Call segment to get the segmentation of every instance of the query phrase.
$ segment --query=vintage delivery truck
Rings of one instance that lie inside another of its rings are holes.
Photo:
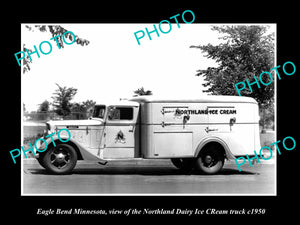
[[[260,149],[258,103],[253,99],[248,97],[232,96],[208,96],[197,99],[164,99],[151,96],[141,96],[113,103],[95,105],[92,117],[86,120],[74,120],[52,121],[47,122],[45,136],[64,128],[69,130],[71,137],[68,142],[63,143],[55,135],[50,137],[56,142],[55,146],[50,138],[46,139],[49,148],[44,152],[36,152],[36,156],[41,166],[53,173],[60,174],[70,173],[76,165],[77,160],[91,160],[104,165],[111,160],[121,160],[170,159],[177,168],[188,171],[197,170],[207,174],[214,174],[222,169],[225,159],[232,160],[239,156],[254,155],[254,150]],[[44,143],[41,143],[39,149],[45,149]]]

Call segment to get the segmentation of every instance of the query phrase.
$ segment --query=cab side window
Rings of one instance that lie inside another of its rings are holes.
[[[111,107],[109,110],[108,119],[111,120],[132,120],[133,118],[133,108],[131,107]]]

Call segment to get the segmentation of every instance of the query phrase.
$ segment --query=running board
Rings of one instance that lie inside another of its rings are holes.
[[[105,165],[106,165],[108,161],[104,160],[100,160],[102,161],[98,161],[98,164]]]

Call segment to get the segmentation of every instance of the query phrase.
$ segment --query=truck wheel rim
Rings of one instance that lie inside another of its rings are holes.
[[[70,162],[70,153],[65,148],[61,147],[57,148],[56,147],[50,155],[50,161],[52,165],[59,169],[61,169],[67,166]]]
[[[205,155],[202,160],[204,166],[208,168],[215,166],[219,160],[217,154],[209,154],[209,153]]]

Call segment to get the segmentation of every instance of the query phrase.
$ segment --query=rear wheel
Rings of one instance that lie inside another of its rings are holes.
[[[57,174],[66,174],[71,172],[75,166],[77,162],[77,154],[74,148],[71,146],[67,144],[59,144],[55,147],[53,147],[46,152],[41,160],[42,160],[42,164],[49,172]]]
[[[211,145],[201,151],[196,161],[196,167],[202,172],[206,174],[214,174],[220,171],[222,168],[224,164],[224,161],[225,157],[223,152],[222,149],[217,146],[213,145]]]
[[[175,167],[176,166],[179,169],[185,171],[191,171],[194,167],[195,163],[195,159],[193,158],[172,158],[171,161]]]

